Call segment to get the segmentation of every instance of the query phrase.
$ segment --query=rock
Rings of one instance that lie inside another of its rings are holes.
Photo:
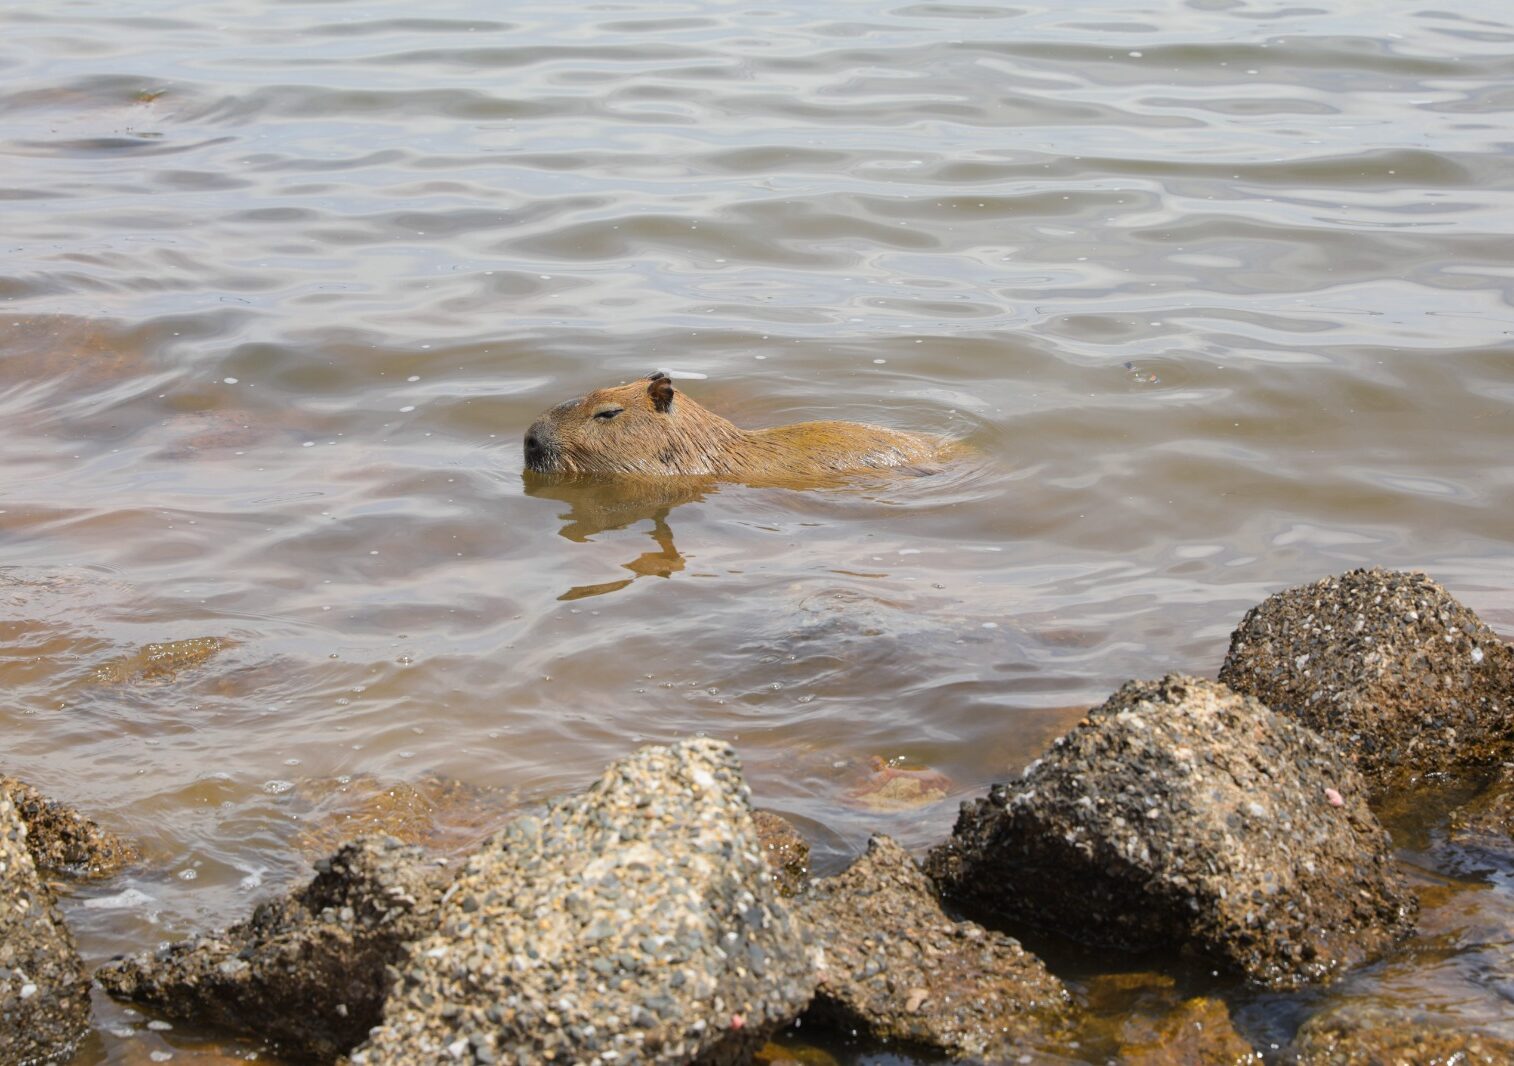
[[[848,806],[879,813],[907,811],[931,805],[944,799],[957,788],[949,777],[927,766],[873,756],[863,777],[847,790],[843,797]]]
[[[1206,997],[1182,998],[1171,976],[1149,972],[1098,975],[1088,982],[1085,992],[1089,1011],[1080,1047],[1088,1047],[1090,1042],[1109,1046],[1113,1058],[1123,1066],[1251,1066],[1262,1062],[1262,1055],[1237,1033],[1224,1001]]]
[[[1506,764],[1500,767],[1498,774],[1478,796],[1454,812],[1450,818],[1449,837],[1453,843],[1466,847],[1473,847],[1488,851],[1514,854],[1514,765]]]
[[[292,796],[303,828],[295,837],[295,847],[309,858],[329,854],[347,840],[379,833],[447,855],[461,855],[475,849],[502,823],[519,798],[512,792],[481,787],[429,773],[413,782],[395,781],[384,783],[368,774],[300,783]]]
[[[840,1066],[840,1062],[835,1056],[824,1050],[816,1047],[785,1042],[781,1044],[777,1043],[769,1043],[758,1051],[753,1061],[754,1066]]]
[[[839,876],[815,881],[795,905],[814,938],[821,976],[811,1014],[835,1025],[862,1030],[880,1040],[903,1042],[958,1059],[997,1060],[1023,1048],[1055,1048],[1067,1040],[1068,993],[1039,960],[1009,936],[946,917],[937,902],[929,880],[903,848],[885,836],[873,836],[866,853]]]
[[[1242,1066],[1262,1063],[1262,1055],[1239,1035],[1232,1024],[1228,1009],[1223,1001],[1206,997],[1196,997],[1184,1001],[1152,1027],[1149,1032],[1129,1031],[1119,1049],[1119,1061],[1124,1066]]]
[[[86,877],[106,876],[137,860],[140,856],[134,847],[66,805],[49,800],[34,788],[14,778],[0,775],[0,792],[8,793],[17,813],[27,826],[26,845],[37,868]]]
[[[1440,1064],[1460,1066],[1505,1066],[1514,1060],[1514,1042],[1455,1026],[1416,1021],[1394,1010],[1349,1004],[1310,1018],[1299,1030],[1285,1060],[1300,1066],[1414,1066]]]
[[[0,788],[0,1063],[47,1063],[69,1058],[90,1024],[89,979],[48,887],[42,882],[26,844],[27,831],[8,792]]]
[[[1397,774],[1420,774],[1456,766],[1493,763],[1509,753],[1514,724],[1514,650],[1433,580],[1422,574],[1372,569],[1358,570],[1276,594],[1248,613],[1234,633],[1219,679],[1238,692],[1256,697],[1274,710],[1294,716],[1351,754],[1374,788],[1384,789]]]
[[[100,684],[166,684],[175,680],[180,672],[201,665],[218,652],[233,645],[231,641],[215,637],[199,637],[144,645],[138,652],[108,660],[95,666],[87,678],[90,682]]]
[[[809,880],[810,846],[791,823],[780,815],[770,811],[758,809],[751,812],[760,847],[774,881],[775,887],[780,896],[791,897],[801,890]]]
[[[379,1020],[390,979],[385,968],[400,961],[405,945],[435,926],[435,912],[449,874],[445,868],[426,860],[420,850],[389,838],[369,837],[350,843],[317,865],[317,874],[307,886],[281,899],[260,904],[249,919],[218,933],[173,944],[150,955],[114,961],[101,968],[95,976],[110,994],[149,1006],[168,1017],[215,1025],[271,1039],[289,1053],[329,1060],[355,1046]]]
[[[1158,682],[1129,682],[1064,736],[1012,786],[994,786],[987,798],[963,804],[951,840],[930,852],[925,869],[951,898],[1002,917],[1044,925],[1084,942],[1140,950],[1180,943],[1245,975],[1253,983],[1281,989],[1323,979],[1380,954],[1412,927],[1416,905],[1392,859],[1387,835],[1366,805],[1366,785],[1347,759],[1317,734],[1214,682],[1172,674]]]
[[[562,1063],[724,1064],[747,1061],[775,1028],[790,1021],[808,1004],[815,984],[807,946],[766,872],[738,762],[728,745],[696,740],[640,751],[612,765],[585,794],[556,801],[539,817],[519,817],[472,857],[448,893],[429,936],[413,945],[380,1025],[352,1059],[373,1065],[453,1062]]]

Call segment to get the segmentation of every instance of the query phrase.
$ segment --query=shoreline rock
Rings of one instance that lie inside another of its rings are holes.
[[[1514,649],[1440,586],[1424,574],[1373,568],[1360,569],[1277,593],[1247,613],[1235,631],[1218,680],[1325,735],[1355,759],[1364,776],[1380,791],[1400,776],[1496,762],[1514,752]]]
[[[751,813],[762,852],[774,881],[775,890],[784,898],[792,897],[802,890],[810,879],[810,846],[794,825],[781,815],[771,811],[756,809]]]
[[[1401,1011],[1349,1003],[1314,1015],[1300,1028],[1283,1061],[1296,1066],[1384,1066],[1388,1064],[1456,1064],[1460,1066],[1503,1066],[1514,1061],[1514,1042],[1483,1033],[1415,1019]]]
[[[105,877],[138,860],[141,856],[135,847],[62,802],[50,800],[35,788],[13,777],[0,775],[0,793],[8,793],[19,816],[27,827],[26,844],[38,869],[56,871],[78,877]]]
[[[1038,959],[1009,936],[949,918],[941,909],[925,874],[903,848],[885,836],[873,836],[865,853],[840,875],[815,881],[797,903],[800,918],[811,927],[821,978],[809,1015],[845,1028],[857,1027],[879,1040],[899,1042],[969,1061],[1001,1061],[1031,1049],[1052,1050],[1069,1039],[1069,993]]]
[[[725,1064],[746,1061],[772,1031],[796,1017],[810,1001],[815,981],[805,939],[775,889],[752,822],[748,794],[735,754],[724,743],[698,740],[642,750],[611,765],[587,792],[553,802],[542,815],[517,818],[469,861],[438,910],[433,931],[412,945],[378,1027],[352,1057],[354,1064],[612,1062]]]
[[[173,944],[154,953],[112,961],[96,971],[96,979],[112,995],[146,1005],[163,1014],[267,1038],[288,1052],[328,1061],[356,1046],[379,1021],[392,976],[386,969],[401,960],[405,946],[433,928],[435,912],[451,871],[427,859],[420,850],[388,837],[367,837],[351,842],[320,863],[310,883],[280,899],[261,903],[247,920],[223,930]]]
[[[27,830],[8,791],[0,787],[0,1063],[54,1063],[71,1055],[88,1030],[90,1016],[89,978],[50,890],[41,880],[26,842]]]
[[[1325,979],[1382,953],[1412,928],[1417,905],[1394,862],[1387,835],[1366,805],[1366,786],[1346,757],[1308,729],[1215,682],[1171,674],[1158,682],[1129,682],[1064,736],[1013,785],[993,787],[988,797],[964,804],[950,840],[929,852],[925,869],[950,898],[1005,919],[1030,922],[1087,943],[1136,950],[1183,944],[1268,988],[1288,988]]]

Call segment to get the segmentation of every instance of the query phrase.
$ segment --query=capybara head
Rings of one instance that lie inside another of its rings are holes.
[[[541,473],[582,474],[709,474],[719,466],[718,455],[741,434],[733,425],[678,393],[667,373],[659,371],[631,383],[595,391],[553,407],[530,426],[524,437],[525,468]]]

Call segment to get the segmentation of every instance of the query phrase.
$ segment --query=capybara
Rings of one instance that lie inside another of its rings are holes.
[[[711,476],[758,482],[785,482],[860,471],[911,466],[939,458],[944,444],[929,436],[847,421],[812,421],[754,430],[743,430],[674,389],[670,375],[660,371],[627,384],[598,390],[555,406],[531,424],[524,437],[525,468],[541,473]]]

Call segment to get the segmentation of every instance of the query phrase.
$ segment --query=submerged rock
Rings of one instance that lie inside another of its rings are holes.
[[[1462,1028],[1417,1021],[1395,1010],[1348,1005],[1313,1016],[1301,1027],[1284,1060],[1297,1066],[1460,1066],[1505,1066],[1514,1061],[1514,1042]]]
[[[1480,794],[1453,813],[1450,819],[1449,836],[1452,842],[1462,846],[1514,855],[1514,765],[1501,766],[1497,775]]]
[[[180,672],[201,665],[218,652],[232,645],[230,641],[216,637],[199,637],[144,645],[139,651],[111,659],[97,665],[87,677],[90,682],[109,685],[130,684],[166,684],[175,680]]]
[[[0,789],[0,1063],[49,1063],[69,1057],[89,1025],[89,979],[49,889],[41,880],[26,844],[27,830],[6,789]]]
[[[925,869],[951,898],[1006,918],[1030,921],[1086,942],[1139,950],[1183,944],[1265,986],[1283,988],[1322,979],[1381,953],[1412,927],[1416,905],[1393,861],[1387,835],[1366,805],[1366,786],[1347,758],[1313,732],[1214,682],[1171,674],[1159,682],[1129,682],[1063,737],[1012,786],[995,786],[987,798],[963,804],[951,840],[931,851]]]
[[[460,855],[475,848],[500,825],[519,798],[512,792],[482,787],[430,773],[414,781],[383,782],[367,774],[356,776],[300,783],[292,798],[303,828],[295,837],[295,847],[307,857],[326,856],[347,840],[379,833],[447,855]]]
[[[809,879],[810,846],[794,826],[785,818],[775,812],[759,809],[751,812],[760,846],[778,893],[784,897],[791,897],[802,889]]]
[[[587,793],[555,802],[539,817],[523,817],[506,826],[466,867],[447,894],[430,934],[412,946],[378,1028],[352,1061],[371,1064],[478,1062],[719,1064],[747,1061],[771,1031],[795,1017],[810,1000],[815,978],[799,928],[775,892],[763,860],[738,762],[727,745],[700,739],[646,750],[611,765]]]
[[[1396,773],[1418,774],[1463,765],[1494,763],[1509,753],[1514,739],[1514,649],[1425,574],[1364,568],[1278,593],[1250,611],[1235,631],[1219,678],[1238,692],[1254,696],[1278,712],[1294,716],[1351,754],[1374,787],[1383,788]]]
[[[864,775],[844,794],[843,799],[848,806],[879,813],[897,812],[918,809],[943,800],[958,787],[950,778],[928,766],[872,756]]]
[[[64,804],[50,800],[36,789],[14,778],[0,775],[0,793],[8,793],[18,814],[27,827],[26,845],[38,869],[62,872],[76,876],[93,877],[111,874],[139,858],[136,848]]]
[[[1256,1066],[1263,1058],[1236,1030],[1224,1001],[1208,997],[1183,998],[1171,976],[1151,971],[1098,975],[1089,981],[1085,990],[1088,1011],[1080,1036],[1080,1048],[1107,1047],[1112,1058],[1123,1066]]]
[[[998,1060],[1027,1048],[1054,1048],[1067,1040],[1068,994],[1059,981],[1014,939],[968,922],[956,922],[943,913],[923,872],[905,851],[888,837],[874,836],[864,855],[842,874],[814,882],[797,905],[815,940],[821,975],[812,1014],[844,1027],[861,1029],[877,1039],[903,1042],[961,1059]]]
[[[170,945],[153,954],[107,963],[95,976],[110,994],[143,1004],[169,1017],[216,1025],[270,1039],[291,1053],[329,1060],[355,1046],[379,1020],[390,979],[385,968],[401,960],[404,946],[435,926],[435,912],[450,872],[425,858],[419,850],[389,838],[369,837],[350,843],[317,865],[317,874],[307,886],[282,899],[260,904],[249,919],[221,932]]]

